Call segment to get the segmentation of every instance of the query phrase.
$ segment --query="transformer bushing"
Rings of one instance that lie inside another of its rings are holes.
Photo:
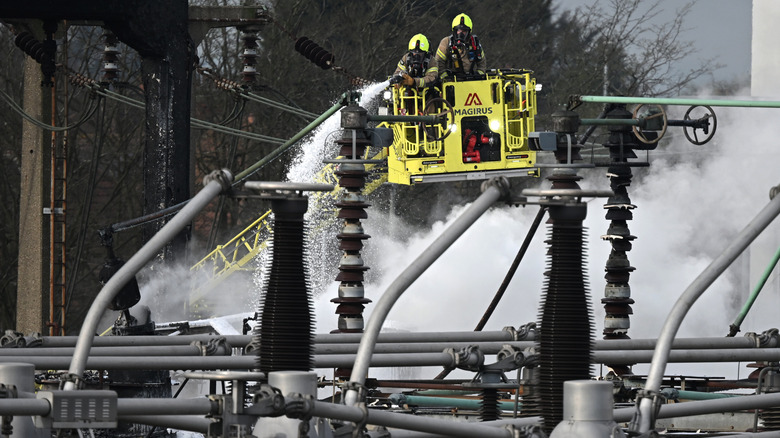
[[[337,304],[338,328],[330,333],[361,333],[364,328],[363,310],[365,305],[371,301],[365,297],[363,284],[365,271],[369,269],[364,263],[361,254],[363,241],[371,237],[364,233],[361,221],[367,218],[366,208],[370,206],[362,194],[368,174],[363,163],[359,161],[361,152],[371,144],[366,135],[367,111],[363,108],[353,104],[343,109],[341,113],[341,124],[344,131],[342,138],[336,142],[339,146],[339,156],[343,157],[335,173],[339,181],[338,185],[346,190],[335,205],[339,208],[337,217],[344,221],[341,231],[337,236],[339,243],[339,249],[343,251],[336,280],[340,282],[338,290],[338,297],[330,300]],[[337,377],[349,377],[349,370],[337,370]]]
[[[592,348],[592,318],[585,272],[584,228],[582,224],[587,212],[587,205],[578,201],[562,205],[550,205],[549,210],[548,268],[545,272],[546,282],[539,314],[539,407],[544,419],[544,429],[548,434],[563,418],[563,383],[570,380],[588,379],[590,375],[590,359]]]
[[[313,304],[308,285],[308,274],[306,269],[304,240],[306,234],[304,216],[308,206],[308,198],[304,196],[295,196],[287,197],[285,193],[271,197],[273,216],[273,232],[272,255],[267,265],[261,301],[260,320],[254,331],[255,344],[260,346],[256,351],[258,357],[258,368],[265,373],[280,371],[310,371],[313,366]]]
[[[532,401],[543,417],[543,428],[548,435],[564,418],[564,381],[590,379],[590,360],[592,348],[592,319],[585,266],[585,247],[583,222],[587,214],[587,205],[574,196],[547,199],[549,215],[548,262],[545,274],[546,279],[539,312],[538,339],[539,364],[538,369],[538,392]],[[579,146],[571,139],[579,124],[577,113],[560,110],[553,114],[553,123],[557,127],[558,147],[555,155],[559,163],[571,163],[575,157],[579,157]],[[548,178],[552,184],[552,190],[581,191],[577,182],[581,179],[573,167],[556,167]]]
[[[607,211],[606,216],[610,223],[606,234],[600,237],[604,240],[609,241],[612,247],[605,266],[605,276],[606,282],[604,296],[601,301],[604,306],[605,314],[603,337],[607,339],[630,339],[627,333],[630,326],[630,316],[633,312],[631,305],[635,302],[632,298],[629,283],[630,274],[636,269],[630,264],[627,254],[632,248],[632,242],[636,237],[631,235],[627,222],[632,219],[632,210],[637,207],[631,203],[627,190],[632,178],[632,172],[628,162],[628,158],[636,158],[635,149],[643,149],[649,147],[637,141],[629,125],[610,125],[608,142],[603,145],[609,149],[610,163],[607,172],[613,194],[604,206]],[[617,106],[606,114],[607,119],[630,119],[633,115],[622,106]],[[619,375],[630,374],[631,366],[621,365],[613,366],[608,364]]]

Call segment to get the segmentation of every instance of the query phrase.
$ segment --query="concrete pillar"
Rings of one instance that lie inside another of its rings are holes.
[[[20,213],[16,323],[16,330],[24,333],[35,332],[45,333],[44,309],[46,304],[45,294],[48,290],[48,275],[45,266],[46,243],[45,220],[43,209],[45,202],[44,182],[47,178],[47,168],[50,155],[50,134],[25,120],[23,124],[23,133],[21,163]],[[25,63],[23,106],[28,113],[37,120],[46,121],[51,120],[51,88],[41,86],[42,75],[40,65],[28,56]]]

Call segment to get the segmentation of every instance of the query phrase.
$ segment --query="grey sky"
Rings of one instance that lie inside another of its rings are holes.
[[[697,0],[686,17],[682,40],[693,42],[699,51],[689,61],[680,64],[680,70],[686,70],[696,66],[703,59],[713,59],[724,66],[714,72],[712,78],[706,78],[707,83],[712,80],[721,81],[737,80],[747,82],[750,78],[751,53],[750,52],[752,22],[752,0]],[[602,7],[611,7],[612,0],[554,0],[553,5],[558,11],[571,10],[596,3]],[[680,0],[658,0],[659,13],[655,20],[664,21],[671,21],[676,11],[687,2]],[[642,4],[649,7],[657,0],[642,0]]]

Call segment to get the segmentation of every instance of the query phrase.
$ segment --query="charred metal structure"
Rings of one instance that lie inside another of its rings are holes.
[[[191,76],[196,54],[188,28],[188,4],[186,0],[159,2],[135,1],[111,1],[99,2],[80,0],[64,2],[43,0],[39,2],[4,2],[0,7],[0,20],[13,25],[20,32],[25,32],[23,45],[28,48],[36,45],[31,39],[42,22],[44,31],[40,60],[45,77],[53,75],[53,56],[56,49],[52,37],[63,20],[101,25],[112,32],[117,39],[137,51],[141,57],[146,111],[146,137],[144,157],[144,214],[152,214],[190,199],[190,98]],[[188,235],[184,231],[160,253],[163,259],[170,259],[183,250]],[[166,223],[162,220],[145,229],[145,240],[149,239]],[[112,77],[107,71],[107,80]]]

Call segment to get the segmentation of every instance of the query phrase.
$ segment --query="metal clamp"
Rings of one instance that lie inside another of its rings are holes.
[[[220,170],[216,170],[210,173],[204,177],[203,182],[204,186],[209,184],[210,182],[215,181],[219,182],[222,187],[223,191],[228,190],[231,186],[233,180],[233,176],[231,172],[227,169]]]
[[[70,382],[74,384],[76,389],[83,389],[84,385],[83,377],[72,373],[63,373],[60,377],[59,389],[64,389],[66,383]]]
[[[201,352],[201,356],[225,355],[229,354],[231,349],[227,342],[226,337],[218,337],[211,339],[205,343],[201,341],[194,341],[190,344],[199,348]]]
[[[517,328],[516,330],[511,327],[506,327],[504,330],[512,329],[514,333],[514,341],[531,340],[535,337],[536,331],[536,322],[529,322]],[[528,339],[530,335],[534,335],[529,339]]]
[[[484,354],[480,351],[478,346],[472,345],[473,346],[468,346],[458,350],[454,348],[448,348],[443,351],[449,354],[453,357],[454,367],[470,371],[479,371],[484,362]]]
[[[291,393],[284,397],[283,400],[284,408],[283,413],[290,418],[299,419],[307,423],[312,418],[313,404],[313,396],[308,394],[295,393]]]
[[[652,406],[652,418],[649,418],[650,430],[654,430],[654,424],[661,407],[665,400],[664,396],[660,393],[652,390],[642,389],[638,391],[637,390],[636,403],[638,407],[642,399],[651,398]],[[635,412],[628,429],[628,434],[638,435],[638,433],[634,428],[641,423],[640,419],[642,414],[638,408]]]
[[[773,328],[767,330],[756,336],[757,347],[764,348],[778,347],[780,344],[780,332],[777,328]]]
[[[252,394],[252,406],[246,409],[244,413],[267,417],[277,417],[286,414],[286,403],[284,397],[279,389],[266,384],[262,384],[259,390]]]

